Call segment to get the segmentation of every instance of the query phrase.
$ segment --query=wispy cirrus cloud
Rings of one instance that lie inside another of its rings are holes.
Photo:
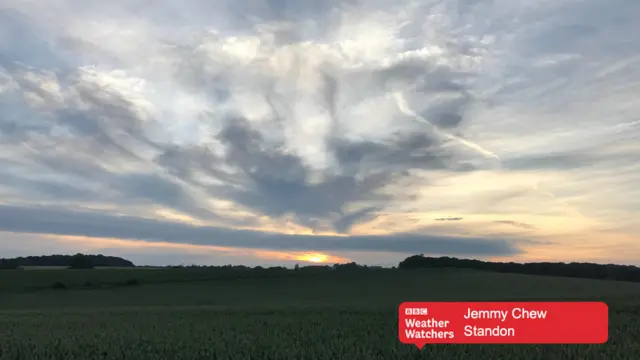
[[[477,1],[450,3],[439,1],[388,3],[262,1],[208,3],[194,0],[176,4],[160,0],[152,7],[123,1],[43,4],[35,1],[10,1],[0,8],[0,184],[2,230],[15,232],[134,239],[151,220],[160,231],[144,233],[143,240],[245,247],[334,251],[347,250],[508,256],[531,250],[522,244],[554,242],[566,247],[566,233],[583,234],[611,225],[612,234],[626,234],[638,217],[639,146],[640,125],[633,96],[640,84],[637,30],[640,7],[630,0],[617,0],[608,5],[584,1],[536,2]],[[86,222],[34,220],[44,212],[92,217]],[[18,210],[26,220],[17,225],[12,214]]]

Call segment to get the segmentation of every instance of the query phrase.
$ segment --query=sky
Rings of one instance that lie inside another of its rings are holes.
[[[636,0],[453,0],[393,1],[371,0],[324,1],[300,0],[153,0],[71,1],[1,0],[0,13],[0,257],[83,252],[122,256],[139,265],[211,264],[284,265],[313,262],[393,265],[413,254],[507,261],[584,261],[640,265],[640,22],[640,3]]]

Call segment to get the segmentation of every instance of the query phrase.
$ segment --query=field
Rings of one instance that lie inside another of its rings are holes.
[[[450,269],[403,271],[384,270],[343,273],[295,274],[284,276],[222,276],[207,269],[135,270],[134,269],[0,271],[0,359],[328,359],[541,359],[636,359],[640,349],[640,284],[619,282],[519,275]],[[610,341],[603,345],[553,345],[545,346],[525,345],[503,346],[428,345],[421,351],[414,346],[401,344],[397,339],[397,305],[403,301],[480,300],[606,300],[610,307]],[[51,287],[56,282],[64,283],[65,288],[56,290]],[[134,285],[128,280],[135,279],[138,284]]]

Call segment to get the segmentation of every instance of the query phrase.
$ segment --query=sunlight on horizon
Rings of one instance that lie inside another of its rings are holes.
[[[298,257],[298,259],[302,261],[320,264],[321,263],[328,263],[329,261],[329,256],[325,254],[317,253],[312,253],[308,254],[305,254]]]

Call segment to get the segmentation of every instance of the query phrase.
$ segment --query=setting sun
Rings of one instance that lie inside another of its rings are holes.
[[[329,258],[327,255],[323,254],[317,254],[313,253],[315,254],[307,254],[300,256],[299,260],[315,263],[323,263],[327,262]]]

